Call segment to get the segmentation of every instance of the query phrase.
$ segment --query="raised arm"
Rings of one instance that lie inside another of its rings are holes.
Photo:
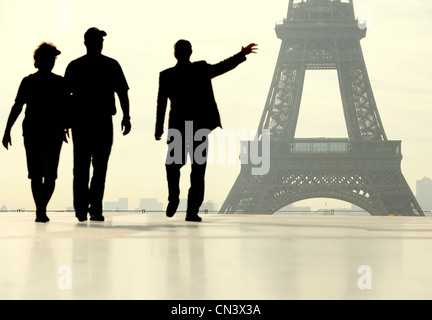
[[[237,54],[232,57],[214,65],[209,65],[210,78],[213,78],[223,74],[234,69],[242,62],[246,61],[246,56],[252,53],[256,53],[257,48],[257,44],[253,43],[246,47],[242,47],[241,51]]]

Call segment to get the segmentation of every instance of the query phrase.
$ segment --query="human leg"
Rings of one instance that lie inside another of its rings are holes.
[[[44,178],[41,177],[37,178],[32,178],[31,181],[31,187],[32,193],[36,208],[36,222],[44,223],[49,222],[49,219],[46,214],[46,206],[44,192],[43,179]]]
[[[206,164],[199,165],[197,164],[192,164],[192,167],[190,179],[191,185],[188,194],[188,200],[186,220],[189,221],[202,221],[198,216],[199,209],[203,203],[205,191],[205,180]]]
[[[186,221],[200,222],[202,219],[198,215],[199,209],[204,201],[205,187],[205,176],[207,164],[208,144],[208,136],[204,136],[202,141],[194,141],[193,148],[193,157],[191,157],[192,165],[190,179],[190,187],[188,195],[188,205],[187,210]]]
[[[167,217],[173,217],[176,212],[180,202],[180,188],[179,184],[180,184],[181,169],[186,162],[186,149],[184,137],[184,132],[174,129],[170,129],[169,132],[168,149],[165,163],[168,187],[168,201],[169,201],[166,212]]]
[[[173,217],[177,209],[180,202],[179,198],[180,194],[180,186],[179,188],[180,179],[182,164],[172,164],[166,165],[166,169],[168,188],[168,194],[169,194],[168,198],[169,202],[167,207],[166,214],[169,217]]]
[[[109,158],[111,153],[113,141],[113,133],[112,120],[102,123],[98,128],[97,132],[95,132],[96,142],[94,146],[94,150],[92,159],[93,173],[91,180],[89,192],[89,202],[90,208],[89,208],[91,220],[98,221],[103,221],[103,201]]]
[[[61,135],[57,137],[53,136],[48,136],[44,139],[44,143],[40,146],[43,166],[43,176],[32,180],[32,186],[33,194],[36,195],[37,201],[37,216],[39,212],[39,220],[49,220],[46,214],[48,204],[54,192],[56,183],[59,160],[62,143]]]
[[[78,129],[72,129],[73,141],[74,166],[73,171],[73,200],[76,216],[80,222],[87,220],[87,216],[89,205],[89,190],[90,168],[91,156],[90,143],[87,139],[85,131]]]
[[[28,171],[28,177],[31,181],[31,189],[33,198],[35,203],[36,211],[36,222],[40,222],[44,223],[50,221],[46,215],[46,206],[44,202],[43,178],[44,174],[43,151],[43,137],[35,135],[24,135],[24,143],[26,154],[27,165]]]

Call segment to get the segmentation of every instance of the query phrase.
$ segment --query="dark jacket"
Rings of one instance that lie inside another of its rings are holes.
[[[174,128],[183,131],[185,127],[185,121],[193,121],[194,130],[205,129],[213,130],[218,127],[222,127],[219,113],[214,95],[211,81],[213,78],[223,74],[233,69],[246,60],[245,56],[242,52],[232,57],[215,65],[211,65],[204,61],[196,62],[179,63],[174,67],[166,70],[160,73],[160,79],[157,106],[156,135],[161,135],[163,130],[168,98],[171,103],[171,108],[169,116],[169,128]]]

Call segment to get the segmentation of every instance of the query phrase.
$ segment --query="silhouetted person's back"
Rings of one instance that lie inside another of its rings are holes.
[[[186,162],[187,152],[191,155],[192,164],[191,181],[188,198],[188,204],[186,220],[200,222],[201,218],[197,215],[204,198],[204,191],[205,185],[204,181],[207,158],[208,135],[212,130],[222,126],[212,87],[212,79],[233,69],[246,60],[246,55],[254,52],[256,45],[251,44],[233,57],[214,65],[209,64],[203,61],[193,63],[189,61],[193,50],[189,41],[181,40],[175,44],[175,56],[178,61],[176,66],[161,72],[159,88],[155,137],[159,141],[164,131],[164,124],[168,98],[172,104],[169,116],[169,143],[180,147],[170,147],[168,152],[166,165],[169,194],[169,204],[167,208],[167,216],[172,217],[175,213],[179,204],[180,188],[179,190],[180,170]],[[195,133],[201,130],[204,134],[201,141],[194,140]],[[175,142],[175,133],[181,135],[181,143]],[[200,159],[195,159],[197,147],[200,147]],[[173,162],[167,159],[173,157],[181,160]],[[188,131],[191,131],[192,136],[188,136]]]
[[[122,128],[124,136],[128,134],[131,130],[128,93],[129,88],[121,67],[116,60],[102,55],[103,39],[107,34],[96,28],[90,28],[85,35],[85,44],[87,48],[87,54],[71,62],[67,68],[65,76],[68,88],[72,95],[72,131],[74,146],[74,205],[77,218],[81,221],[87,220],[87,213],[89,212],[92,220],[104,221],[102,205],[108,164],[113,142],[113,129],[112,116],[116,115],[115,92],[118,95],[123,113]],[[91,164],[93,168],[93,175],[89,186],[89,173]]]
[[[65,77],[69,85],[69,88],[73,94],[74,109],[73,110],[75,116],[74,121],[74,125],[79,125],[85,121],[94,121],[96,126],[100,117],[105,117],[111,119],[112,116],[116,114],[115,97],[115,92],[127,92],[129,88],[126,80],[119,63],[115,60],[101,54],[88,54],[71,62],[68,67]]]

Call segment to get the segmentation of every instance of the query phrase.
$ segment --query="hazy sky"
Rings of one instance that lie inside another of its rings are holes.
[[[247,61],[232,72],[212,81],[225,129],[246,130],[256,129],[264,108],[281,42],[274,33],[275,23],[286,17],[289,0],[255,1],[238,0],[232,1],[165,0],[155,1],[124,0],[120,1],[0,0],[0,129],[2,135],[12,105],[22,78],[34,72],[32,55],[36,47],[43,41],[52,42],[62,51],[53,72],[62,75],[70,61],[84,54],[83,35],[88,28],[94,26],[107,31],[103,54],[117,59],[122,66],[130,87],[131,112],[133,129],[129,136],[123,137],[120,132],[121,110],[115,118],[115,139],[108,173],[105,201],[116,201],[120,197],[129,197],[129,209],[137,208],[140,198],[156,198],[166,203],[167,193],[163,156],[164,143],[154,141],[154,124],[159,72],[174,65],[173,44],[180,38],[191,40],[194,51],[192,60],[205,60],[210,63],[216,63],[238,52],[242,46],[254,42],[259,43],[259,53],[248,57]],[[424,0],[360,0],[354,2],[357,12],[366,7],[372,14],[370,27],[362,45],[376,101],[389,140],[402,140],[403,161],[402,166],[404,175],[415,193],[415,182],[426,175],[432,177],[432,113],[431,66],[430,51],[432,47],[432,4]],[[308,71],[296,137],[347,137],[337,79],[336,71]],[[8,150],[0,149],[0,206],[4,203],[10,209],[34,207],[27,173],[21,126],[23,113],[12,130],[13,147]],[[206,199],[222,204],[240,171],[240,164],[210,164],[207,173]],[[72,205],[72,142],[63,147],[56,190],[48,209],[62,209]],[[182,197],[186,197],[189,181],[189,170],[185,167],[182,178]]]

